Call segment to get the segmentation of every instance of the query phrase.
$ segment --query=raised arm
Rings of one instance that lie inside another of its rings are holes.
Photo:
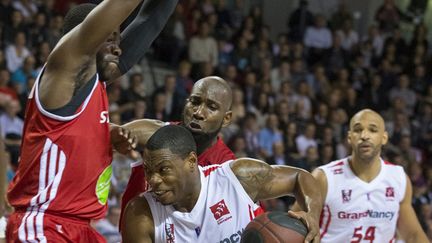
[[[136,17],[121,34],[121,40],[120,47],[122,51],[119,62],[119,76],[127,72],[130,68],[141,60],[152,43],[160,33],[175,9],[178,2],[178,0],[147,0],[141,7]]]
[[[136,197],[127,205],[122,223],[122,229],[121,233],[123,242],[134,243],[149,243],[154,242],[154,224],[152,215],[148,203],[144,197]]]
[[[129,130],[132,136],[136,137],[137,141],[137,146],[139,146],[144,147],[147,142],[147,141],[154,132],[158,129],[165,125],[165,122],[159,121],[160,120],[148,119],[140,119],[125,124],[121,126]]]
[[[426,235],[423,231],[412,206],[412,186],[408,176],[406,177],[407,183],[406,190],[404,198],[400,204],[399,218],[398,219],[397,229],[405,242],[410,243],[416,243],[429,242]]]
[[[232,170],[250,197],[255,201],[269,199],[287,195],[294,195],[297,201],[303,205],[306,213],[302,214],[298,213],[292,215],[302,220],[308,228],[309,232],[305,241],[310,241],[319,242],[319,228],[318,223],[322,205],[322,198],[319,190],[317,187],[317,182],[310,173],[301,169],[287,166],[271,166],[262,161],[253,159],[238,159],[231,164]]]
[[[96,54],[105,42],[107,48],[118,48],[119,35],[118,30],[120,25],[136,7],[143,0],[104,0],[97,6],[93,10],[85,19],[82,23],[63,36],[49,56],[47,62],[40,86],[40,98],[44,106],[49,109],[53,109],[61,107],[69,102],[74,92],[76,87],[81,85],[91,79],[96,74]],[[117,65],[114,63],[110,63],[106,65]]]

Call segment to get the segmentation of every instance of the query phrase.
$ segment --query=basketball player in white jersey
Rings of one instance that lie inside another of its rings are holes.
[[[159,129],[151,136],[146,145],[144,153],[145,174],[151,189],[132,200],[126,208],[122,230],[123,241],[128,243],[141,242],[240,242],[242,232],[250,221],[255,217],[260,210],[256,207],[254,202],[286,195],[294,195],[306,211],[288,213],[303,221],[309,230],[304,242],[319,242],[319,233],[318,220],[322,201],[316,182],[308,172],[297,168],[286,166],[271,166],[264,162],[255,159],[245,158],[228,161],[226,163],[204,167],[198,166],[195,141],[191,133],[184,126],[168,125]]]
[[[380,158],[382,146],[387,143],[388,137],[385,127],[383,118],[373,110],[365,109],[357,113],[352,117],[348,134],[348,141],[352,148],[352,156],[334,161],[318,168],[312,173],[319,182],[324,202],[320,223],[321,242],[341,243],[350,242],[373,242],[380,243],[395,242],[396,229],[406,243],[422,243],[429,242],[419,223],[411,204],[412,194],[412,184],[401,166],[394,165]]]

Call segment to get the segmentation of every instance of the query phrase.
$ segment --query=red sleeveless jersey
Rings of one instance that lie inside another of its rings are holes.
[[[108,110],[108,101],[105,87],[105,83],[99,81],[97,76],[92,90],[78,109],[74,115],[64,117],[53,114],[44,109],[39,101],[38,92],[39,76],[28,99],[27,104],[21,153],[18,170],[8,189],[8,201],[17,211],[26,211],[25,223],[29,228],[34,221],[36,226],[43,221],[43,213],[49,213],[64,217],[70,217],[82,219],[95,219],[102,218],[105,214],[107,198],[110,186],[112,151],[110,140]]]

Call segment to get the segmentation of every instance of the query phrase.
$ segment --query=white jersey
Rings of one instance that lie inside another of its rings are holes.
[[[199,167],[201,180],[201,190],[196,204],[190,213],[177,212],[171,205],[165,206],[156,201],[153,197],[151,193],[143,193],[150,207],[153,217],[155,228],[155,243],[164,243],[203,242],[208,243],[231,242],[240,242],[242,232],[250,221],[263,210],[255,205],[238,180],[230,168],[231,161],[218,165],[214,165],[203,167]]]
[[[328,184],[328,188],[324,207],[322,212],[320,221],[321,235],[321,242],[338,243],[356,242],[381,243],[395,242],[395,236],[400,204],[404,197],[406,189],[406,176],[402,167],[386,162],[381,159],[381,169],[377,177],[368,183],[363,181],[354,174],[351,169],[347,158],[318,167],[324,171]]]

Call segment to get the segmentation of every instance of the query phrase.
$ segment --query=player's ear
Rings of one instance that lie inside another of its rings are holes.
[[[192,153],[191,151],[187,157],[187,165],[191,172],[196,168],[198,161],[196,153],[193,150]]]
[[[232,111],[227,111],[224,116],[223,123],[222,122],[222,127],[224,127],[228,126],[231,122],[232,118]]]
[[[346,138],[348,142],[348,144],[351,144],[351,138],[352,134],[351,131],[348,131],[347,138]]]
[[[384,131],[381,144],[383,145],[387,144],[388,140],[388,135],[387,131]]]

